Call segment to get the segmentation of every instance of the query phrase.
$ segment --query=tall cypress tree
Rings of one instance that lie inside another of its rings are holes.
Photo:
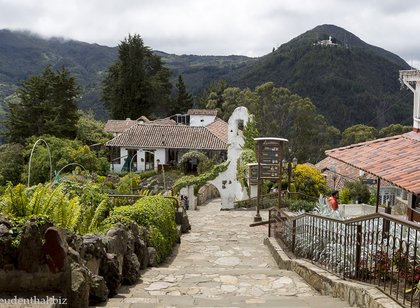
[[[178,75],[178,80],[176,84],[177,91],[177,95],[174,102],[172,110],[172,114],[179,113],[186,113],[193,105],[193,98],[191,93],[188,93],[185,84],[181,75]]]
[[[76,135],[76,125],[78,120],[77,105],[76,100],[79,93],[79,87],[76,82],[74,77],[64,68],[62,70],[54,72],[49,66],[38,76],[33,76],[28,80],[23,82],[21,87],[16,92],[17,99],[12,100],[8,102],[9,113],[6,116],[6,126],[7,130],[6,135],[10,142],[23,142],[24,139],[33,135],[39,135],[48,134],[63,137],[74,138]]]
[[[118,59],[113,65],[109,67],[108,72],[103,84],[103,99],[108,110],[112,118],[117,119],[124,119],[128,117],[135,119],[143,115],[149,116],[154,113],[163,111],[169,105],[171,85],[169,81],[170,71],[163,65],[160,57],[154,54],[150,48],[144,45],[142,38],[137,34],[133,36],[129,35],[118,47]]]

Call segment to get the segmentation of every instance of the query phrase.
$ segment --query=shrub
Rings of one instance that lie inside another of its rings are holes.
[[[285,206],[291,211],[297,212],[302,211],[308,212],[313,210],[315,208],[316,204],[315,202],[299,199],[295,200],[291,199],[285,199],[284,202],[285,202]]]
[[[148,229],[148,236],[149,244],[155,248],[157,252],[157,261],[160,262],[171,253],[172,247],[178,238],[177,228],[175,222],[175,210],[172,201],[161,196],[149,196],[142,198],[132,205],[117,207],[111,213],[110,217],[104,220],[103,225],[106,228],[113,224],[120,223],[126,225],[132,221]]]
[[[293,176],[296,187],[296,191],[303,193],[309,196],[317,197],[321,194],[325,194],[326,190],[327,190],[326,181],[319,170],[309,165],[305,164],[299,164],[293,172]]]
[[[349,191],[349,197],[353,202],[364,203],[368,203],[370,198],[370,193],[368,185],[363,183],[360,181],[355,181],[351,182],[347,182],[346,181],[345,186]]]

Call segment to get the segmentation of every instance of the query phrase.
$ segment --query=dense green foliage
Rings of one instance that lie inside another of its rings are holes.
[[[60,137],[74,138],[76,135],[76,126],[78,118],[76,99],[79,92],[79,88],[73,76],[65,69],[54,72],[49,66],[38,76],[33,76],[28,80],[24,81],[21,87],[17,91],[17,99],[9,101],[8,106],[9,111],[6,115],[7,136],[10,142],[23,142],[25,138],[35,135],[36,136],[47,134],[54,135]]]
[[[370,125],[380,128],[393,123],[411,124],[411,93],[400,90],[399,70],[411,68],[401,58],[387,51],[367,44],[348,31],[332,25],[321,25],[301,35],[282,45],[274,52],[268,54],[223,78],[232,84],[241,87],[255,87],[261,83],[270,81],[287,88],[303,97],[309,97],[313,103],[327,119],[329,123],[341,130],[358,123]],[[315,45],[318,41],[327,39],[330,34],[338,45],[328,47]]]
[[[348,190],[349,194],[349,200],[350,200],[356,203],[369,203],[370,197],[370,195],[369,186],[361,181],[353,181],[351,182],[346,182],[344,188]]]
[[[78,197],[71,198],[63,192],[63,187],[60,186],[55,189],[51,189],[49,185],[39,185],[31,188],[27,188],[23,185],[19,184],[15,187],[9,184],[0,200],[0,212],[5,215],[15,218],[28,219],[34,216],[48,216],[57,226],[65,228],[72,231],[76,231],[81,213],[81,206]]]
[[[236,107],[241,106],[247,107],[250,113],[255,115],[256,128],[260,135],[265,136],[277,136],[285,138],[289,140],[287,147],[291,150],[287,153],[293,157],[297,157],[299,161],[305,161],[316,162],[320,160],[324,157],[324,151],[338,144],[340,133],[336,128],[328,125],[326,120],[323,116],[319,114],[316,108],[308,98],[304,98],[292,93],[287,89],[275,87],[273,83],[269,82],[256,87],[254,91],[250,89],[227,88],[222,92],[223,101],[221,113],[221,118],[227,118]]]
[[[110,215],[103,223],[104,226],[111,225],[117,223],[127,224],[129,221],[133,221],[142,226],[145,226],[148,230],[149,244],[157,250],[157,261],[160,262],[171,253],[172,247],[178,239],[178,235],[175,222],[175,209],[170,199],[167,199],[161,196],[150,196],[139,199],[134,205],[118,207],[113,210]]]
[[[316,202],[302,199],[292,199],[286,198],[284,201],[284,206],[288,208],[291,211],[298,212],[303,211],[308,212],[312,211],[315,207],[316,206]]]
[[[237,161],[237,169],[236,176],[238,181],[241,185],[242,187],[247,189],[249,188],[248,184],[249,168],[248,164],[257,162],[255,151],[251,149],[247,148],[242,151]],[[249,190],[248,193],[249,195]]]
[[[40,136],[48,143],[51,154],[52,164],[53,170],[59,171],[62,168],[68,164],[73,163],[81,164],[85,169],[91,172],[96,172],[101,175],[106,175],[109,169],[109,164],[105,156],[97,156],[97,153],[91,151],[90,147],[81,143],[80,141],[74,140],[63,139],[51,136]],[[42,183],[50,180],[49,175],[50,171],[48,149],[41,143],[35,148],[32,159],[31,168],[31,176],[30,183]],[[32,148],[38,137],[31,137],[26,142],[27,145],[24,149],[22,154],[25,162],[28,162]],[[21,178],[23,182],[27,182],[28,168],[28,163],[26,163],[23,168],[23,172]],[[73,169],[70,168],[65,170],[68,172]]]
[[[178,80],[176,84],[177,93],[172,106],[171,113],[172,114],[186,114],[188,110],[188,109],[192,108],[193,104],[193,99],[192,94],[187,92],[186,86],[183,80],[182,75],[178,75]]]
[[[230,84],[242,88],[249,87],[253,88],[267,81],[272,81],[275,85],[285,87],[303,97],[309,97],[312,102],[325,117],[328,123],[342,130],[355,124],[361,123],[379,128],[395,123],[411,124],[412,96],[409,91],[401,91],[398,79],[398,69],[408,69],[409,65],[396,55],[380,48],[369,45],[344,29],[331,25],[321,25],[282,45],[273,52],[267,49],[267,55],[259,58],[250,58],[242,56],[215,56],[177,55],[154,51],[172,71],[171,81],[174,85],[181,74],[185,85],[192,94],[202,96],[195,103],[196,107],[204,108],[211,92],[210,103],[218,108],[222,109],[223,100],[221,94],[225,88],[214,89],[213,85],[218,84],[218,80],[225,80]],[[64,65],[76,76],[82,91],[80,106],[84,110],[93,109],[96,117],[106,118],[107,114],[103,105],[100,101],[101,84],[105,71],[118,57],[118,48],[113,48],[74,41],[68,41],[56,39],[46,40],[25,33],[0,30],[0,46],[5,47],[0,50],[0,99],[15,92],[19,81],[40,73],[48,63],[58,70]],[[329,48],[312,45],[320,40],[327,39],[329,35],[342,46]]]
[[[273,207],[278,207],[278,194],[276,193],[271,193],[267,194],[262,194],[260,202],[260,208],[263,209],[267,209]],[[234,208],[251,208],[256,207],[256,198],[251,198],[253,199],[249,199],[240,201],[236,201],[234,204]]]
[[[180,178],[174,183],[173,188],[174,191],[177,192],[182,188],[188,186],[195,186],[195,190],[196,188],[197,192],[199,188],[204,185],[209,181],[214,179],[222,172],[226,171],[228,167],[229,163],[229,161],[216,165],[211,169],[211,170],[197,176],[189,175],[184,176]]]
[[[363,142],[376,139],[377,134],[377,130],[373,127],[370,127],[366,125],[361,124],[357,124],[357,125],[352,126],[344,130],[340,143],[341,146],[344,146]]]
[[[77,127],[76,138],[84,144],[91,145],[101,143],[99,144],[103,144],[109,140],[113,137],[111,133],[105,132],[104,129],[105,123],[101,121],[96,120],[92,112],[87,112],[79,111],[79,119],[76,126]]]
[[[390,124],[390,125],[379,130],[378,137],[384,138],[382,137],[388,137],[402,134],[408,132],[409,132],[412,130],[412,126],[410,125],[406,125],[406,126],[399,124]]]
[[[112,118],[117,119],[122,119],[129,118],[136,119],[142,115],[150,117],[154,113],[161,115],[166,113],[170,100],[171,83],[169,82],[170,72],[168,68],[164,67],[160,57],[154,54],[150,48],[144,45],[141,36],[137,34],[124,39],[118,47],[118,58],[116,62],[108,68],[107,74],[103,84],[103,99],[108,110]]]
[[[318,169],[307,164],[298,164],[293,172],[293,181],[296,187],[296,191],[312,197],[318,197],[322,194],[325,194],[327,190],[326,181],[325,177],[321,173]]]
[[[257,126],[254,115],[250,113],[248,121],[244,128],[243,134],[244,142],[243,149],[250,149],[255,151],[256,147],[256,143],[255,138],[259,137],[259,132],[257,128]]]
[[[19,183],[21,175],[23,164],[24,163],[22,154],[23,146],[19,144],[5,144],[0,146],[0,161],[2,162],[0,165],[0,185],[5,185],[7,181],[15,184]]]

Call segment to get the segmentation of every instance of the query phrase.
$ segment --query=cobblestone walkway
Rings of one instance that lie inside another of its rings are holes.
[[[281,270],[277,267],[268,250],[263,243],[263,239],[267,234],[267,226],[249,227],[253,220],[254,212],[246,211],[220,211],[220,200],[216,199],[206,205],[200,206],[198,211],[188,211],[189,218],[192,228],[191,232],[182,236],[181,242],[167,262],[156,268],[150,268],[142,273],[141,281],[135,286],[123,287],[118,295],[107,302],[105,307],[269,307],[317,307],[321,308],[332,307],[349,307],[346,303],[336,299],[322,296],[308,285],[294,272]],[[262,215],[265,220],[268,213],[263,211]]]

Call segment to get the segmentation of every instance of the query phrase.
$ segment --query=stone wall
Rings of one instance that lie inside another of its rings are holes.
[[[206,184],[199,189],[197,199],[198,197],[197,204],[197,205],[201,205],[208,201],[208,200],[220,197],[220,194],[216,187],[212,185],[208,184]]]
[[[391,308],[402,307],[399,304],[379,290],[371,285],[344,280],[320,268],[306,260],[289,258],[274,238],[267,238],[263,241],[268,247],[279,267],[279,268],[294,271],[307,281],[312,287],[322,294],[339,298],[347,302],[352,306],[356,306],[366,308]]]
[[[140,270],[150,266],[157,266],[155,248],[148,246],[146,229],[137,225],[133,222],[127,227],[119,225],[113,227],[104,235],[87,235],[81,236],[53,227],[51,223],[32,219],[24,224],[19,245],[14,244],[12,236],[13,228],[11,222],[5,218],[0,218],[0,295],[7,294],[25,294],[29,296],[41,294],[45,292],[59,294],[68,300],[68,307],[75,307],[80,308],[103,301],[109,297],[117,294],[119,287],[123,284],[129,285],[137,283],[140,277]],[[186,213],[182,211],[179,221],[185,227],[179,226],[179,230],[188,231],[190,227]]]

